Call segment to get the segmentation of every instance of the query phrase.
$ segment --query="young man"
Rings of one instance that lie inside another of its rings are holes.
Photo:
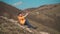
[[[29,13],[28,11],[24,16],[23,12],[21,12],[18,14],[18,18],[20,25],[25,26],[23,25],[27,25],[29,29],[30,28],[36,29],[36,27],[32,26],[29,22],[27,18],[26,20],[26,18]]]

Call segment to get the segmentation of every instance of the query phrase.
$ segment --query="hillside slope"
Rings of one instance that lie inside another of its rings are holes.
[[[6,3],[2,2],[0,2],[0,16],[2,16],[2,15],[7,17],[10,18],[14,18],[14,20],[16,15],[17,17],[17,14],[21,11],[23,11],[18,9],[17,8],[10,5]]]
[[[20,23],[17,23],[14,21],[10,19],[7,19],[7,17],[5,18],[4,16],[4,18],[0,16],[0,34],[31,34],[27,31],[23,32],[25,31],[18,25]],[[41,33],[48,34],[46,33],[51,34],[60,34],[59,32],[53,29],[47,27],[43,25],[36,22],[30,20],[31,24],[33,25],[33,24],[38,27],[37,29],[33,31],[34,33],[35,34],[43,34]],[[37,26],[37,24],[38,24],[38,25]]]
[[[39,7],[36,9],[29,12],[31,12],[29,16],[27,17],[30,19],[34,21],[44,25],[57,30],[60,31],[60,4],[54,4],[52,5],[48,5],[40,7]]]

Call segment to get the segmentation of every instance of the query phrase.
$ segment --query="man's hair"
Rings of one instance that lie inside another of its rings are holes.
[[[18,13],[18,15],[24,13],[22,11]]]

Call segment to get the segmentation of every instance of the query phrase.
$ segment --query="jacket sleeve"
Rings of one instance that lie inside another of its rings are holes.
[[[23,16],[25,17],[29,14],[27,13]]]

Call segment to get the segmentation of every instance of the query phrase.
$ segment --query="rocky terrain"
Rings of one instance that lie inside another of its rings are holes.
[[[39,23],[49,27],[57,30],[60,31],[60,4],[52,4],[50,5],[46,5],[39,7],[36,9],[31,11],[31,14],[27,17],[30,19]],[[28,9],[30,12],[31,7],[30,9]]]
[[[25,11],[26,10],[30,11],[30,13],[28,17],[26,18],[28,18],[30,23],[34,26],[35,26],[39,27],[35,30],[33,30],[34,34],[60,34],[60,4],[57,4],[45,5],[35,8],[31,8],[23,10],[20,10],[14,7],[7,4],[3,2],[0,2],[0,16],[5,16],[3,17],[9,18],[7,20],[1,17],[0,18],[0,34],[32,34],[26,31],[24,32],[25,31],[21,28],[19,28],[21,27],[16,24],[18,24],[20,23],[15,24],[17,23],[14,21],[15,22],[11,22],[14,20],[16,20],[17,22],[17,17],[16,17],[19,12],[21,11]],[[10,21],[8,20],[13,19],[12,21]]]

